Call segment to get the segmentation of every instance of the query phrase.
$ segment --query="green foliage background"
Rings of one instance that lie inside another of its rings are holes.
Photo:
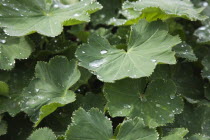
[[[0,0],[0,140],[158,140],[210,140],[210,7],[210,0],[204,0],[96,0]]]

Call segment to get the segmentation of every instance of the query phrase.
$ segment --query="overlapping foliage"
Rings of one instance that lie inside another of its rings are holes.
[[[4,0],[0,0],[0,139],[5,140],[100,140],[184,140],[210,140],[210,28],[209,0],[114,0]]]

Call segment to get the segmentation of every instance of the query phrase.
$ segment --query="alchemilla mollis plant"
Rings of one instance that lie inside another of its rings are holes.
[[[210,140],[210,0],[0,0],[0,140]]]

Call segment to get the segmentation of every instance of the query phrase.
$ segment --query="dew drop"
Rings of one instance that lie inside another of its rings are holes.
[[[101,54],[105,54],[109,51],[105,50],[100,51]]]
[[[78,17],[80,15],[76,13],[76,14],[73,15],[76,17]]]
[[[95,68],[97,68],[104,64],[106,62],[108,62],[104,59],[100,59],[102,60],[96,60],[90,63],[89,66]]]
[[[150,60],[154,63],[158,61],[154,59],[153,59]]]
[[[36,92],[39,92],[40,89],[35,89]]]

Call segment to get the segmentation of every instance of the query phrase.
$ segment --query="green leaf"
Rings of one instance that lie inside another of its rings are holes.
[[[75,25],[84,22],[89,22],[90,20],[89,15],[94,12],[101,9],[103,7],[99,3],[91,0],[87,0],[81,1],[77,3],[69,5],[63,5],[60,1],[52,0],[38,0],[34,1],[22,0],[16,1],[18,0],[5,0],[0,2],[0,8],[1,6],[0,15],[0,27],[4,27],[4,31],[8,34],[12,36],[21,36],[29,34],[35,32],[37,32],[44,35],[53,37],[59,35],[62,31],[64,26]]]
[[[173,126],[178,127],[183,127],[188,129],[189,131],[189,135],[192,135],[198,133],[208,136],[210,136],[209,132],[210,124],[210,118],[209,120],[210,112],[210,105],[209,103],[203,104],[198,105],[200,106],[193,106],[192,104],[186,103],[184,109],[184,111],[180,114],[176,116],[175,122],[173,125]]]
[[[184,128],[177,128],[175,129],[174,129],[166,136],[161,139],[164,140],[184,140],[184,138],[183,138],[188,132],[188,130]]]
[[[145,126],[143,120],[139,118],[136,118],[132,120],[130,119],[123,122],[122,124],[118,125],[119,130],[116,135],[117,136],[113,136],[112,132],[112,128],[111,121],[110,121],[98,110],[93,108],[88,112],[87,113],[84,109],[80,108],[79,110],[75,111],[73,116],[71,125],[69,125],[68,129],[66,132],[66,140],[78,140],[76,139],[85,140],[89,139],[100,140],[135,140],[139,139],[150,140],[157,140],[158,136],[157,132],[153,129],[151,129]]]
[[[8,96],[9,92],[9,86],[4,82],[0,81],[0,95],[3,96]]]
[[[41,128],[36,130],[30,135],[30,137],[26,140],[56,140],[56,137],[52,130],[51,130],[48,128]]]
[[[194,32],[194,35],[198,38],[197,41],[197,42],[201,43],[205,43],[210,42],[210,37],[209,39],[210,34],[209,30],[210,32],[210,26],[209,25],[205,25],[200,27]]]
[[[101,24],[107,24],[108,20],[113,17],[116,16],[118,11],[116,10],[120,9],[121,4],[121,0],[97,0],[103,5],[103,9],[98,12],[93,14],[91,19],[92,19],[94,25]]]
[[[174,119],[174,115],[182,112],[183,104],[182,99],[176,95],[176,87],[174,83],[170,80],[166,81],[162,80],[155,80],[150,83],[147,87],[145,79],[132,80],[130,79],[125,79],[112,84],[106,84],[104,88],[105,96],[107,100],[107,107],[111,116],[113,117],[120,116],[126,116],[134,118],[136,115],[144,119],[145,124],[152,128],[159,126],[165,125],[167,123],[171,123]]]
[[[116,137],[116,140],[157,140],[158,138],[158,132],[157,134],[156,130],[148,128],[149,127],[146,127],[142,119],[136,118],[132,120],[130,119],[125,121],[121,124],[120,125],[119,131]]]
[[[75,101],[75,95],[72,91],[68,90],[71,86],[77,82],[80,76],[80,73],[78,69],[75,61],[68,61],[66,57],[57,56],[53,58],[52,58],[49,63],[44,62],[40,62],[36,65],[35,74],[36,78],[32,80],[28,87],[23,91],[23,97],[21,106],[22,110],[28,114],[31,118],[32,121],[35,122],[35,126],[37,126],[42,119],[48,115],[56,110],[56,109],[74,101]]]
[[[9,78],[6,83],[9,85],[9,91],[8,96],[4,97],[0,97],[0,114],[6,112],[7,112],[13,117],[22,110],[20,108],[20,103],[22,99],[21,95],[23,88],[25,88],[29,83],[33,75],[33,65],[32,67],[28,66],[20,65],[19,66],[13,69],[12,71],[8,72]]]
[[[202,71],[202,77],[208,79],[210,82],[210,55],[208,55],[204,57],[202,61],[202,66],[203,64],[204,68]]]
[[[122,11],[120,13],[127,19],[114,19],[116,18],[111,19],[109,23],[115,25],[130,25],[138,22],[139,19],[143,19],[144,18],[148,21],[153,21],[158,19],[165,20],[169,18],[180,17],[191,20],[191,21],[200,20],[205,20],[207,17],[200,14],[204,8],[194,8],[193,4],[190,1],[186,0],[149,0],[151,1],[145,0],[139,0],[135,2],[127,2],[129,1],[124,2],[122,7]]]
[[[109,140],[112,136],[112,126],[111,121],[109,121],[107,117],[106,119],[103,114],[99,111],[96,109],[92,109],[88,112],[87,113],[84,109],[80,108],[80,109],[74,112],[71,125],[70,124],[66,132],[66,140],[79,140],[77,139],[84,140],[92,139],[99,140]]]
[[[127,50],[120,49],[114,48],[116,47],[111,46],[107,40],[101,37],[96,35],[92,35],[89,40],[89,44],[85,44],[78,48],[76,52],[77,58],[81,61],[80,65],[94,72],[95,76],[96,74],[100,80],[107,82],[112,82],[126,77],[137,78],[143,77],[151,75],[156,66],[156,64],[161,63],[175,64],[176,60],[174,56],[174,52],[171,51],[172,47],[180,42],[179,36],[174,37],[168,34],[167,25],[160,21],[149,23],[142,19],[138,24],[131,27],[131,31],[128,43],[127,44]]]
[[[176,56],[182,58],[184,58],[191,62],[193,61],[197,61],[197,58],[194,53],[191,47],[191,46],[184,42],[180,43],[182,44],[176,45],[177,46],[173,47],[173,49],[176,53]]]
[[[0,69],[9,70],[13,68],[15,64],[15,59],[27,59],[33,51],[33,43],[26,37],[11,37],[3,33],[3,32],[0,28]],[[0,18],[1,20],[1,15]],[[0,6],[1,8],[1,4]]]
[[[187,99],[195,100],[199,100],[203,99],[203,91],[204,93],[203,86],[203,81],[200,75],[195,75],[197,72],[195,67],[189,63],[179,63],[176,65],[172,66],[164,65],[160,65],[157,67],[156,68],[154,73],[152,74],[151,79],[157,79],[161,78],[167,80],[173,80],[173,81],[176,85],[177,89],[177,93],[181,95]]]
[[[204,135],[196,134],[192,136],[187,140],[209,140],[210,138],[210,137]]]

